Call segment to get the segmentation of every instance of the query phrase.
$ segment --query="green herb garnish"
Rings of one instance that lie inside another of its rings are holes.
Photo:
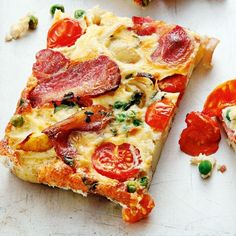
[[[116,116],[116,120],[119,122],[124,122],[126,118],[126,115],[123,113],[118,114]]]
[[[62,104],[60,105],[56,106],[58,105],[54,105],[54,113],[55,113],[63,109],[67,109],[72,107],[64,104]]]
[[[226,112],[226,119],[229,121],[231,121],[231,119],[229,115],[231,111],[231,109],[228,109]]]
[[[74,164],[74,162],[73,158],[65,156],[64,155],[64,159],[63,157],[65,163],[70,166],[73,166]]]
[[[63,5],[59,4],[55,4],[51,6],[50,11],[51,15],[54,16],[56,10],[59,10],[64,13],[65,11],[65,9]]]
[[[147,187],[148,185],[148,178],[146,176],[142,177],[139,181],[141,186]]]
[[[138,119],[134,119],[133,121],[133,125],[137,127],[138,126],[142,125],[143,122],[142,121]]]
[[[125,79],[129,79],[133,77],[133,74],[132,73],[127,75],[126,74]]]
[[[130,101],[125,105],[123,106],[123,110],[127,111],[131,106],[137,104],[135,105],[139,105],[141,101],[143,94],[144,93],[139,92],[135,92],[131,97]]]
[[[75,10],[74,14],[74,18],[77,19],[81,18],[85,13],[85,11],[81,9],[76,9],[78,10]]]
[[[132,110],[131,110],[127,112],[127,117],[132,119],[135,118],[136,114],[136,112]]]
[[[120,101],[116,101],[113,106],[115,109],[121,109],[124,105],[125,103]]]

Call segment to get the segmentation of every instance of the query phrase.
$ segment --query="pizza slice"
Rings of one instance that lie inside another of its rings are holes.
[[[18,102],[15,113],[6,128],[5,136],[0,145],[0,153],[9,161],[12,172],[23,180],[71,190],[85,196],[89,193],[99,194],[121,205],[123,218],[126,222],[135,222],[144,218],[150,213],[154,206],[154,202],[148,191],[162,148],[170,129],[173,118],[193,70],[200,61],[206,66],[210,66],[212,54],[219,40],[206,37],[202,37],[187,29],[177,25],[170,25],[160,21],[155,21],[149,17],[122,18],[95,7],[78,20],[64,14],[60,11],[56,11],[53,24],[47,34],[47,48],[39,51],[36,55],[36,61],[33,65],[32,72]]]

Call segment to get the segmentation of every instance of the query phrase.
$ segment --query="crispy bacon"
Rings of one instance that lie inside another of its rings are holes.
[[[180,26],[176,25],[172,30],[165,34],[161,36],[157,43],[159,43],[157,48],[151,56],[152,60],[156,62],[157,61],[162,61],[166,63],[173,64],[177,64],[186,61],[192,51],[191,44],[191,40],[188,35],[186,31]]]
[[[32,72],[33,70],[33,75],[37,78],[40,83],[44,80],[49,78],[53,75],[59,74],[65,71],[69,65],[70,61],[70,60],[65,57],[62,53],[48,49],[44,49],[39,51],[36,55],[36,61],[33,65]]]
[[[108,58],[107,56],[102,55],[97,58],[83,62],[71,64],[68,69],[64,72],[57,75],[53,75],[49,80],[45,80],[34,88],[29,95],[29,98],[33,107],[39,106],[49,102],[62,100],[65,94],[72,92],[74,93],[74,96],[85,97],[92,97],[100,95],[105,93],[109,91],[117,89],[120,83],[121,77],[120,73],[119,68],[116,63]]]
[[[68,140],[70,134],[74,131],[88,132],[91,131],[98,131],[106,127],[106,126],[113,118],[110,110],[100,105],[93,105],[95,106],[87,107],[84,109],[79,111],[73,115],[68,118],[53,125],[44,130],[43,133],[47,134],[49,138],[52,142],[56,152],[58,156],[64,160],[72,159],[76,154],[76,150]]]

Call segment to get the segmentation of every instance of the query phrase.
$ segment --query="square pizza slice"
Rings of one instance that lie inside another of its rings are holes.
[[[206,66],[210,66],[212,54],[218,42],[215,38],[203,37],[178,25],[172,25],[159,21],[155,21],[149,17],[138,17],[128,18],[115,16],[111,13],[95,7],[78,20],[60,12],[56,11],[53,23],[47,34],[47,47],[36,54],[36,61],[33,65],[31,74],[20,98],[14,115],[6,127],[5,136],[0,145],[0,153],[9,161],[12,172],[21,179],[35,183],[40,183],[55,187],[71,190],[85,196],[89,193],[99,194],[121,205],[123,218],[126,222],[135,222],[147,216],[154,207],[154,202],[148,192],[153,173],[156,167],[161,150],[170,129],[173,118],[193,70],[200,62]]]

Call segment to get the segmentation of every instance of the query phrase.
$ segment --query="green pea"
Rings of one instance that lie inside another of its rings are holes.
[[[85,13],[85,11],[81,9],[76,9],[78,10],[75,10],[74,14],[74,18],[77,19],[81,18]]]
[[[38,24],[38,18],[32,15],[31,17],[30,15],[29,24],[29,29],[34,30],[37,28]]]
[[[63,5],[59,4],[55,4],[51,6],[50,11],[51,15],[54,16],[56,10],[60,10],[61,12],[65,12],[65,9]]]
[[[134,119],[133,121],[133,125],[137,127],[141,125],[142,125],[143,122],[142,121],[138,119]]]
[[[123,107],[124,106],[124,102],[118,101],[116,101],[113,106],[115,109],[119,109]]]
[[[133,182],[129,182],[127,185],[127,191],[130,193],[132,193],[136,192],[136,187],[134,183]]]
[[[139,181],[141,186],[147,187],[148,185],[148,178],[145,176],[141,178],[140,181]]]
[[[212,169],[212,163],[208,160],[205,160],[201,161],[198,167],[199,171],[202,175],[206,175],[210,173]]]
[[[116,120],[120,122],[121,122],[125,121],[126,117],[127,116],[123,113],[119,113],[121,114],[116,115]]]
[[[10,123],[15,127],[22,127],[24,123],[24,118],[20,115],[15,115],[11,118]]]
[[[231,111],[231,109],[228,109],[226,112],[226,119],[229,121],[231,121],[231,119],[229,115]]]

